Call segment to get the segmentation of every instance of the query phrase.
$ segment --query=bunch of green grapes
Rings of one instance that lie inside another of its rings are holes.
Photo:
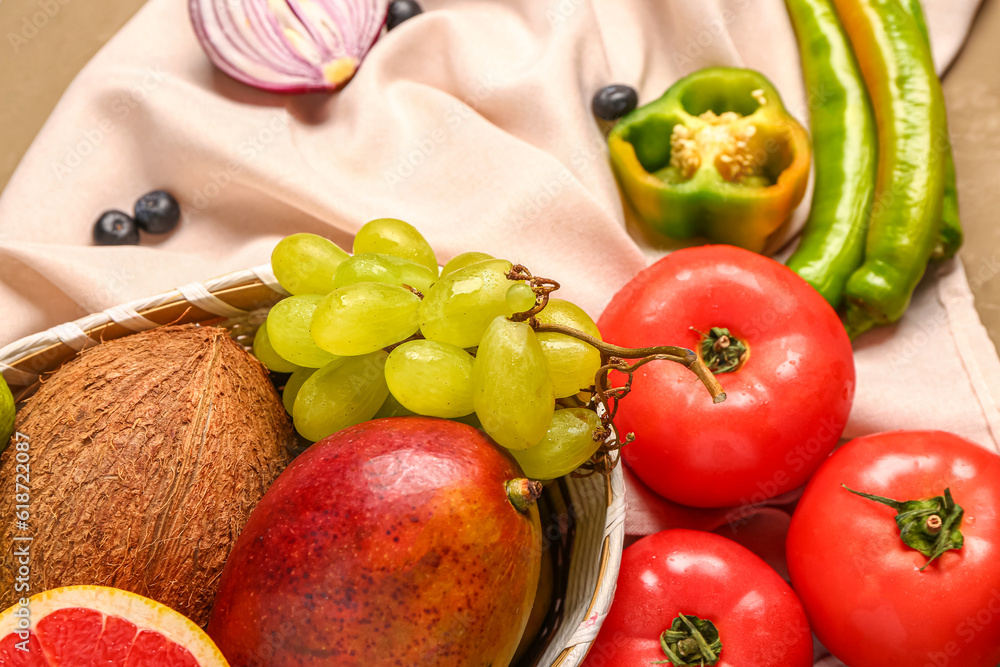
[[[599,448],[605,433],[600,417],[576,397],[591,387],[602,362],[600,351],[585,342],[560,332],[537,333],[530,323],[510,318],[545,302],[527,282],[511,278],[512,263],[477,251],[457,255],[440,270],[431,246],[414,227],[400,220],[386,218],[369,221],[356,235],[352,256],[322,236],[298,233],[281,240],[272,252],[272,268],[280,284],[291,294],[273,307],[254,341],[254,355],[272,371],[290,374],[281,397],[300,435],[314,442],[349,426],[375,418],[402,415],[420,415],[458,420],[477,426],[510,451],[530,478],[545,480],[568,474],[590,459]],[[567,327],[600,339],[596,324],[581,308],[565,300],[550,299],[535,316],[537,323]]]

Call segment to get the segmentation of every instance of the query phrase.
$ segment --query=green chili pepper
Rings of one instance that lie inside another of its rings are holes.
[[[942,226],[938,243],[932,255],[932,259],[939,260],[945,260],[953,257],[962,244],[963,238],[963,232],[959,216],[956,174],[952,150],[948,136],[946,120],[945,125],[945,135],[939,140],[943,142],[942,148],[945,152],[945,180],[942,210]],[[921,6],[920,0],[903,0],[903,6],[913,17],[922,34],[927,48],[931,48],[929,35]]]
[[[897,0],[833,0],[856,55],[873,104],[879,135],[878,178],[862,266],[850,276],[845,288],[845,325],[852,338],[876,325],[892,323],[902,316],[934,250],[940,233],[945,170],[944,154],[937,141],[945,132],[944,100],[933,63],[916,23]]]
[[[650,226],[671,238],[686,239],[699,236],[761,252],[769,236],[781,227],[802,198],[807,183],[811,153],[808,135],[803,127],[788,114],[774,86],[761,74],[752,70],[719,67],[702,69],[678,81],[659,99],[637,109],[620,120],[608,137],[612,166],[623,191],[637,213]]]
[[[877,137],[875,121],[867,91],[849,42],[830,0],[786,0],[786,6],[796,32],[809,102],[815,171],[815,178],[811,209],[799,245],[787,264],[822,294],[833,307],[839,307],[847,279],[862,264],[869,216],[875,190],[877,167]]]

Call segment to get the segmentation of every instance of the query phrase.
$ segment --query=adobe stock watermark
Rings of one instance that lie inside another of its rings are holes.
[[[936,309],[934,313],[915,321],[916,330],[896,339],[888,352],[891,369],[898,370],[909,365],[914,358],[927,353],[927,348],[941,331],[949,326],[951,322],[950,307],[965,302],[965,295],[948,290],[939,296],[944,307]],[[982,260],[974,267],[966,267],[966,274],[971,290],[976,291],[983,285],[994,279],[1000,272],[1000,260],[995,253]]]
[[[553,177],[547,180],[527,196],[527,200],[516,220],[516,229],[521,230],[539,221],[547,209],[552,206],[573,183],[579,183],[579,175],[588,171],[595,162],[606,160],[606,147],[602,138],[594,141],[579,144],[570,159],[570,167],[564,167]]]
[[[117,124],[128,118],[168,76],[161,68],[156,67],[147,71],[141,82],[114,99],[110,107],[111,113],[100,119],[96,125],[81,132],[79,140],[67,149],[62,159],[51,163],[52,172],[60,183],[91,155],[98,151],[110,135],[115,131]]]
[[[248,166],[256,161],[278,137],[288,131],[289,117],[287,113],[279,112],[270,116],[266,123],[244,139],[237,147],[238,159],[230,160],[224,167],[210,171],[208,177],[202,186],[195,189],[191,197],[191,208],[197,211],[203,210],[231,184],[234,178]],[[188,214],[188,207],[184,207],[182,214]]]
[[[545,16],[551,28],[555,28],[565,24],[574,13],[582,6],[590,0],[558,0],[554,6],[545,11]]]
[[[1000,589],[992,589],[990,598],[987,603],[973,614],[969,615],[958,624],[955,629],[956,640],[947,641],[940,651],[932,651],[927,654],[927,661],[924,667],[946,667],[952,663],[953,659],[961,657],[963,647],[972,643],[978,635],[995,623],[1000,623]]]
[[[30,513],[30,438],[21,432],[16,432],[12,444],[15,464],[14,495],[13,548],[12,558],[14,593],[21,595],[14,606],[15,633],[20,641],[15,644],[16,651],[28,652],[31,615],[29,603],[31,580],[31,544],[33,539],[30,527],[31,518]]]
[[[14,53],[19,53],[20,49],[38,34],[40,30],[44,29],[52,19],[58,15],[62,7],[68,4],[73,0],[34,0],[38,10],[22,16],[21,23],[17,32],[8,32],[7,39]]]
[[[130,285],[135,281],[137,277],[134,271],[130,268],[112,267],[100,286],[100,291],[101,303],[117,304],[127,300],[127,291]]]
[[[686,31],[687,38],[682,50],[675,50],[672,55],[674,63],[678,68],[684,69],[694,64],[697,59],[704,55],[705,51],[736,22],[738,11],[750,5],[750,0],[734,0],[723,10],[718,18],[704,22],[700,30],[695,31],[694,29]]]
[[[819,461],[829,455],[830,450],[835,446],[846,425],[838,420],[828,417],[823,417],[814,435],[786,453],[783,461],[784,465],[773,473],[770,478],[756,481],[758,490],[749,496],[741,498],[738,506],[726,514],[726,521],[734,534],[762,507],[766,506],[769,500],[783,493],[791,491],[788,487],[792,480],[792,476],[800,473],[807,468],[815,468]]]
[[[538,558],[563,544],[565,540],[580,523],[591,516],[586,506],[579,506],[575,503],[569,503],[563,512],[549,511],[547,516],[541,516],[542,533],[540,542],[532,545],[524,545],[520,551],[522,558],[529,561]]]
[[[410,177],[436,153],[438,149],[448,143],[456,130],[477,113],[482,103],[494,94],[502,83],[502,78],[498,72],[491,72],[480,77],[471,96],[456,101],[448,107],[437,126],[421,138],[412,140],[411,148],[401,155],[393,168],[383,170],[383,181],[393,192],[399,184]]]

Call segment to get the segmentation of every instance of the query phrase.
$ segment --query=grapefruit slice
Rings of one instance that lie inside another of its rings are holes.
[[[118,589],[95,586],[69,586],[37,594],[28,600],[29,621],[23,619],[24,609],[17,604],[0,614],[0,667],[228,667],[227,662],[209,637],[194,623],[179,613],[155,601]]]

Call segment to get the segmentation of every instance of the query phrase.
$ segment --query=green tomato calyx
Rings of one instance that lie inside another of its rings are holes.
[[[947,551],[961,549],[964,544],[964,538],[959,527],[965,510],[954,502],[949,488],[945,489],[943,495],[914,501],[898,501],[853,490],[842,484],[843,488],[864,498],[892,507],[897,513],[895,519],[900,531],[900,537],[906,545],[922,553],[928,560],[920,570],[922,571],[933,561]]]
[[[660,635],[660,645],[668,660],[654,662],[655,665],[669,663],[677,667],[700,666],[712,666],[718,663],[722,645],[717,628],[711,621],[701,619],[692,615],[679,614],[672,622],[670,627]]]
[[[742,367],[749,355],[749,348],[746,342],[732,335],[727,328],[712,327],[708,334],[701,333],[702,339],[699,345],[700,356],[713,374],[733,372]]]

